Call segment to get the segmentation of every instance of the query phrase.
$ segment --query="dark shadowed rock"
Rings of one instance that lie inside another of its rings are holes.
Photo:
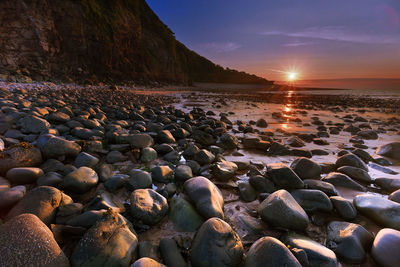
[[[368,172],[360,168],[358,168],[350,166],[344,166],[339,168],[338,167],[337,172],[339,172],[345,174],[351,178],[356,180],[360,182],[367,183],[367,184],[372,183],[372,179],[368,173]]]
[[[384,156],[398,160],[400,160],[400,142],[393,142],[379,147],[376,151],[377,154],[383,156]]]
[[[266,175],[271,179],[277,188],[292,189],[299,189],[304,187],[304,183],[303,182],[295,172],[289,167],[285,164],[281,163],[272,163],[267,165],[267,171]]]
[[[336,162],[336,167],[339,168],[343,166],[350,166],[362,169],[368,172],[368,166],[357,156],[351,153],[349,153],[338,158]]]
[[[319,190],[311,189],[300,189],[290,192],[293,197],[300,205],[306,212],[331,212],[333,208],[332,204],[328,196],[323,192]]]
[[[142,221],[144,224],[153,225],[157,223],[167,214],[168,210],[168,203],[166,199],[161,195],[155,191],[151,189],[138,189],[133,191],[130,198],[131,204],[131,213],[134,218],[139,221]]]
[[[11,169],[7,172],[6,177],[11,183],[16,184],[28,184],[33,183],[44,174],[42,169],[38,168],[28,167],[21,167],[19,168],[15,168]]]
[[[78,155],[81,150],[81,147],[77,144],[75,142],[66,140],[59,137],[53,136],[48,139],[48,140],[44,142],[40,149],[42,153],[45,158],[55,158],[62,157],[62,156],[74,158]]]
[[[355,219],[357,215],[357,211],[352,201],[350,200],[345,199],[339,196],[331,196],[330,199],[333,205],[337,212],[343,219],[347,220],[351,220]]]
[[[216,267],[220,266],[233,267],[238,266],[241,264],[244,251],[240,238],[235,231],[231,228],[229,224],[218,218],[209,218],[200,228],[196,234],[192,244],[190,259],[193,267]]]
[[[290,166],[297,175],[302,179],[315,179],[319,178],[321,173],[321,169],[320,165],[316,162],[307,158],[303,157],[301,157],[292,162],[291,166]]]
[[[61,185],[64,189],[77,193],[84,193],[91,189],[93,187],[98,183],[98,176],[96,172],[92,169],[88,167],[80,167],[80,168],[74,171],[73,171],[66,176],[64,178]]]
[[[326,176],[327,177],[322,178],[322,181],[327,182],[332,184],[336,187],[338,186],[353,189],[358,191],[365,192],[366,191],[365,187],[356,182],[346,175],[341,173],[333,172]]]
[[[9,148],[1,152],[0,153],[0,175],[6,175],[7,171],[13,168],[20,167],[32,167],[40,165],[43,162],[42,155],[39,149],[25,143],[14,147]]]

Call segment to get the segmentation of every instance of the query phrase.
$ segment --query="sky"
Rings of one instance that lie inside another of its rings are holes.
[[[298,72],[298,79],[374,78],[400,78],[400,0],[146,0],[149,5],[165,24],[174,32],[177,39],[196,52],[222,66],[244,71],[277,81],[284,80],[289,72]]]

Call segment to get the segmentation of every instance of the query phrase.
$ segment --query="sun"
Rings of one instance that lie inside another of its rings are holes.
[[[296,80],[297,76],[297,73],[293,72],[288,72],[287,75],[288,80],[291,81],[292,81]]]

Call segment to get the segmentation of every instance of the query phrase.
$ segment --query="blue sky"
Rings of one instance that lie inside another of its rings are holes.
[[[175,34],[177,39],[193,50],[222,66],[242,70],[275,80],[283,80],[285,71],[294,71],[299,73],[301,79],[361,78],[400,78],[400,0],[229,0],[147,0],[147,2],[164,23],[168,25]]]

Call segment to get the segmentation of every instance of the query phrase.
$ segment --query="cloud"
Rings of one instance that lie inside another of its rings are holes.
[[[346,27],[334,26],[328,26],[324,27],[314,27],[306,28],[302,30],[293,32],[287,31],[266,31],[261,34],[270,36],[274,35],[291,37],[302,38],[306,38],[327,40],[336,41],[349,42],[371,44],[400,44],[400,35],[390,35],[374,34],[354,33],[349,31]]]
[[[208,43],[204,43],[199,45],[199,47],[201,50],[205,50],[210,52],[223,53],[234,51],[242,47],[240,44],[232,42],[212,42]]]
[[[294,41],[296,42],[287,43],[282,46],[289,47],[294,47],[307,46],[316,44],[316,42],[304,42]]]

